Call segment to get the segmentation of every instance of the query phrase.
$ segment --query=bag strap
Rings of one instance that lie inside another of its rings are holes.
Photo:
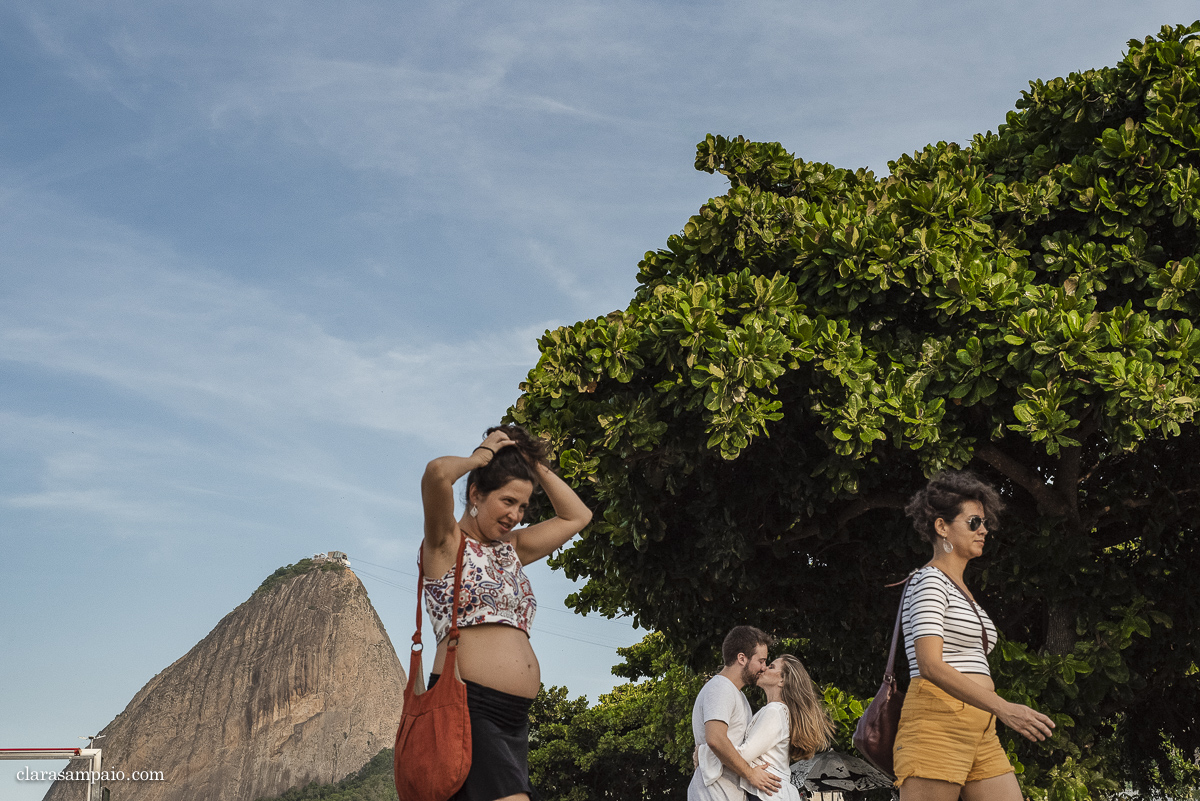
[[[989,650],[989,639],[987,633],[986,627],[980,614],[979,609],[975,602],[970,598],[959,584],[947,575],[947,577],[967,602],[970,607],[974,611],[981,626],[981,631],[984,654],[986,656]]]
[[[901,627],[903,607],[905,598],[908,588],[908,584],[915,570],[902,581],[894,583],[885,587],[903,586],[902,595],[897,612],[890,646],[888,659],[885,671],[885,682],[894,679],[894,666],[896,654],[898,638]]]
[[[454,639],[454,644],[448,644],[448,650],[456,649],[459,636],[458,622],[459,600],[461,585],[462,568],[467,537],[464,532],[459,531],[460,543],[457,553],[453,594],[452,599],[452,611],[451,626],[447,639]],[[422,615],[423,593],[425,579],[423,565],[423,544],[419,551],[418,565],[419,569],[419,577],[417,592],[416,629],[412,639],[412,650],[417,650],[422,647],[421,633],[422,629]]]

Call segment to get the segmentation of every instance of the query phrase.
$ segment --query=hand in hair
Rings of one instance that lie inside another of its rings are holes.
[[[483,442],[466,457],[444,456],[429,462],[421,481],[421,490],[424,513],[424,529],[423,552],[426,558],[427,577],[432,578],[443,574],[435,556],[452,554],[458,544],[458,527],[454,512],[453,484],[464,475],[484,470],[502,453],[511,446],[516,446],[522,455],[513,461],[523,464],[529,461],[521,447],[521,433],[528,439],[528,434],[514,426],[492,428],[487,431]],[[490,471],[496,474],[497,466]]]
[[[480,446],[473,452],[473,456],[479,454],[490,452],[490,456],[483,457],[486,459],[485,464],[490,463],[490,460],[502,449],[506,447],[519,445],[516,441],[510,437],[506,431],[502,428],[495,428],[490,430]]]
[[[548,458],[549,447],[547,442],[533,436],[522,427],[514,424],[490,427],[486,433],[485,445],[489,445],[491,440],[496,436],[498,442],[515,445],[520,454],[535,472],[538,465],[548,466]]]
[[[451,560],[459,541],[460,529],[454,514],[453,483],[465,475],[469,475],[467,494],[479,493],[485,496],[514,480],[530,482],[535,488],[540,485],[555,511],[555,517],[513,532],[511,541],[522,563],[527,565],[542,558],[563,545],[590,522],[592,514],[569,486],[550,469],[547,459],[549,446],[516,424],[489,428],[482,443],[469,457],[445,456],[434,460],[427,465],[421,484],[422,497],[425,514],[423,552],[426,557],[426,577],[441,576],[448,568],[441,562]]]
[[[535,467],[540,484],[555,512],[555,517],[532,525],[516,533],[514,544],[522,564],[530,564],[548,555],[562,546],[591,521],[592,513],[576,494],[572,488],[540,460]]]

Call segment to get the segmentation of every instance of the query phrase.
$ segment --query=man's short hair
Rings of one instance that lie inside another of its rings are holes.
[[[745,654],[748,658],[753,657],[755,651],[759,645],[766,645],[769,649],[774,643],[774,637],[755,627],[747,625],[741,625],[730,630],[723,641],[722,650],[722,656],[726,667],[736,662],[739,654]]]

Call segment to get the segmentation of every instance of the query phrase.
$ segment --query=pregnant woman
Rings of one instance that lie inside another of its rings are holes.
[[[516,425],[489,428],[484,440],[468,457],[444,456],[429,462],[421,482],[425,521],[421,552],[425,583],[425,601],[438,643],[430,686],[437,681],[445,660],[458,549],[465,538],[459,612],[458,671],[466,684],[472,739],[472,766],[463,787],[452,797],[456,801],[528,801],[532,791],[528,773],[528,711],[540,687],[540,666],[528,639],[537,603],[522,567],[551,554],[587,525],[592,514],[571,488],[547,466],[545,445]],[[540,485],[557,516],[518,530],[533,492]],[[467,475],[466,508],[460,518],[454,516],[453,484]]]

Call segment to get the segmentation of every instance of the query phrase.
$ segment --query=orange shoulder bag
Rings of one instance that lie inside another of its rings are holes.
[[[421,634],[424,575],[423,556],[420,560],[415,633],[411,649],[410,670],[403,698],[404,707],[396,738],[394,756],[394,777],[399,801],[447,801],[464,783],[471,767],[472,741],[465,683],[458,677],[456,662],[459,633],[458,624],[459,600],[466,536],[461,533],[455,572],[451,623],[445,660],[439,680],[429,689],[424,688]]]

